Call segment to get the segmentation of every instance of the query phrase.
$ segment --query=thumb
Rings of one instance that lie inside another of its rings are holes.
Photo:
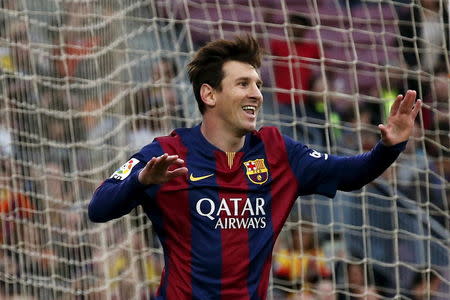
[[[385,125],[383,124],[379,124],[378,127],[380,130],[380,134],[381,132],[382,137],[385,137],[387,133],[387,129]]]

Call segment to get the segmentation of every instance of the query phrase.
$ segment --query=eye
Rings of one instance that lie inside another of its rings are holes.
[[[238,83],[239,85],[243,87],[247,87],[248,86],[248,82],[244,81],[242,81]]]

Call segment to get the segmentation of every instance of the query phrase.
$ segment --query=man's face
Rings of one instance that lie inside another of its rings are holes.
[[[261,107],[263,99],[260,89],[262,84],[260,77],[254,67],[246,63],[235,61],[228,61],[223,66],[224,77],[221,83],[222,91],[214,90],[216,100],[216,104],[213,110],[216,114],[217,120],[222,122],[222,126],[226,126],[226,129],[230,129],[238,135],[243,135],[248,132],[256,129],[256,121],[257,115]]]

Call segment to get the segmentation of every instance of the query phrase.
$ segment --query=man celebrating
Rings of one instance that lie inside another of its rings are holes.
[[[379,125],[382,139],[370,152],[348,158],[319,153],[280,133],[275,127],[264,127],[256,132],[256,119],[263,101],[260,89],[262,84],[258,71],[261,63],[261,50],[254,38],[246,37],[230,41],[222,40],[211,42],[199,50],[188,66],[188,72],[203,120],[200,125],[193,128],[176,129],[170,136],[158,138],[133,156],[96,190],[89,206],[89,216],[93,222],[105,222],[124,215],[140,204],[152,222],[164,249],[165,264],[157,299],[266,299],[273,245],[298,195],[317,193],[333,198],[337,190],[347,191],[360,188],[377,177],[392,164],[404,148],[413,128],[414,120],[421,106],[421,100],[415,101],[416,91],[408,91],[405,96],[399,95],[392,106],[387,125]]]

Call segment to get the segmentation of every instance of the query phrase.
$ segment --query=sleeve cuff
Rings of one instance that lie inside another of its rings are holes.
[[[384,145],[382,141],[380,140],[375,147],[376,149],[380,149],[382,151],[387,151],[392,152],[399,153],[405,150],[408,140],[405,141],[391,146],[388,146]]]

